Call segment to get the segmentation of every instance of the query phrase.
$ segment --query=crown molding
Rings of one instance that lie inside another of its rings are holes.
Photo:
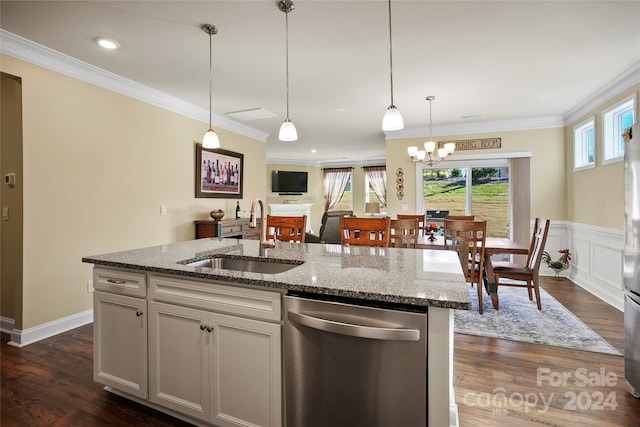
[[[587,99],[570,110],[564,116],[565,126],[577,120],[595,110],[614,97],[636,85],[640,84],[640,63],[637,63],[596,92]]]
[[[438,125],[433,126],[432,136],[443,136],[467,134],[484,133],[524,130],[550,128],[564,127],[564,116],[544,116],[540,117],[502,120],[493,121]],[[419,138],[428,136],[429,129],[426,125],[420,127],[406,128],[402,130],[389,132],[385,132],[385,139],[389,140],[394,139]]]
[[[0,28],[1,53],[94,85],[188,117],[209,124],[209,111],[159,91],[51,49]],[[267,143],[269,134],[229,119],[223,116],[214,113],[211,120],[214,126]]]
[[[346,165],[355,166],[365,166],[386,164],[386,157],[378,157],[376,158],[369,158],[365,160],[353,160],[347,159],[318,161],[298,160],[274,158],[267,158],[266,163],[270,165],[278,164],[281,165],[314,166],[319,167],[342,166]]]

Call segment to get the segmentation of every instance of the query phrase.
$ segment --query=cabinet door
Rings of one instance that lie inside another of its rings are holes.
[[[214,322],[214,355],[211,359],[213,377],[211,394],[213,402],[211,422],[222,427],[254,425],[259,426],[282,426],[281,343],[281,325],[213,313],[211,317]]]
[[[137,397],[147,398],[147,325],[146,300],[137,298],[95,291],[94,296],[94,380],[98,382]]]
[[[209,359],[212,334],[208,329],[214,327],[208,324],[209,313],[205,311],[155,302],[149,302],[150,329],[149,334],[149,379],[150,401],[195,418],[209,421],[210,415],[210,405],[209,386],[210,382]]]

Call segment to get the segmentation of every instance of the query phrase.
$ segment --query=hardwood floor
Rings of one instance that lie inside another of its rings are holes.
[[[461,426],[640,426],[640,400],[633,398],[625,379],[623,357],[460,334],[455,334],[454,384]],[[1,427],[27,426],[188,426],[184,422],[106,392],[92,378],[92,326],[88,325],[19,349],[8,345],[8,335],[2,333],[0,423]],[[623,314],[567,280],[556,280],[544,277],[542,285],[545,289],[615,347],[623,351]],[[602,370],[609,375],[610,385],[586,386],[575,385],[582,372],[576,369],[583,369],[585,374],[599,377]],[[554,387],[547,378],[554,379],[562,373],[568,373],[567,384]],[[539,369],[548,375],[539,382],[537,373]]]
[[[624,357],[618,356],[460,334],[455,334],[454,367],[454,385],[461,426],[640,426],[640,400],[631,396],[629,386],[624,377]],[[568,280],[544,277],[540,285],[623,354],[624,344],[623,314]],[[567,381],[561,380],[563,373]]]

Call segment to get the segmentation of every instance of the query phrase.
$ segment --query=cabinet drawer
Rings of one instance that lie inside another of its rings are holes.
[[[242,233],[242,226],[241,224],[238,224],[234,225],[229,225],[221,226],[221,237],[238,235]]]
[[[281,293],[277,292],[243,288],[217,283],[194,280],[187,280],[171,277],[156,275],[149,275],[149,295],[151,299],[164,302],[240,316],[277,322],[281,321]]]
[[[112,269],[94,268],[93,273],[93,282],[95,290],[131,296],[145,297],[147,293],[146,290],[146,274],[123,270]]]

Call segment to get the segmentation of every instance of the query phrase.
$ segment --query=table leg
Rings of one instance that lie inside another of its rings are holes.
[[[484,264],[484,284],[486,290],[490,296],[492,301],[493,306],[497,311],[499,308],[499,304],[497,280],[496,280],[491,261],[491,255],[486,254]]]

